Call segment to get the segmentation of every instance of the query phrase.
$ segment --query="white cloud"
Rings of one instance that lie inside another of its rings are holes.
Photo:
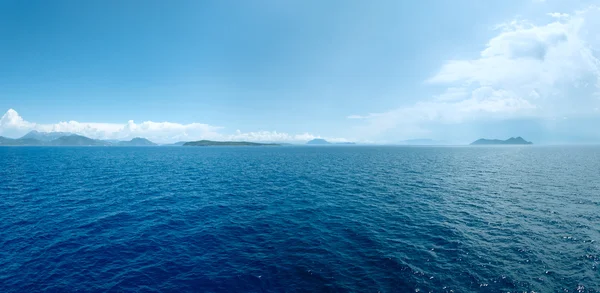
[[[21,129],[25,129],[33,127],[35,124],[25,121],[15,110],[11,109],[9,109],[2,117],[0,120],[0,129],[7,128]]]
[[[391,129],[399,130],[407,138],[430,133],[423,125],[430,123],[443,123],[450,124],[461,123],[481,119],[499,117],[513,117],[519,114],[530,113],[537,108],[536,106],[512,92],[504,90],[500,90],[489,87],[481,87],[472,91],[467,98],[459,100],[451,100],[447,101],[439,100],[420,102],[412,106],[398,109],[383,113],[374,113],[362,117],[367,121],[367,125],[363,127],[362,133],[379,134]]]
[[[238,130],[233,134],[224,136],[222,140],[241,141],[260,141],[283,142],[287,141],[292,142],[308,141],[317,138],[322,138],[322,137],[313,135],[309,133],[298,134],[292,135],[287,133],[274,131],[243,132]],[[325,138],[329,141],[334,142],[346,142],[349,140],[342,138]]]
[[[591,7],[586,10],[577,12],[571,16],[567,14],[553,13],[554,20],[539,26],[525,20],[514,20],[498,26],[497,33],[488,42],[477,58],[469,59],[449,60],[444,63],[436,74],[427,80],[427,84],[446,87],[444,92],[416,104],[381,113],[374,113],[367,115],[352,115],[347,118],[361,118],[366,121],[366,125],[362,126],[364,132],[375,135],[393,129],[409,137],[415,133],[426,133],[429,125],[433,123],[461,123],[469,121],[485,119],[502,119],[572,115],[587,115],[600,104],[598,97],[600,90],[600,7]]]
[[[548,13],[547,15],[554,18],[561,19],[565,19],[570,17],[570,15],[566,13],[558,13],[554,12],[556,13]]]
[[[155,122],[149,121],[137,123],[131,120],[124,124],[108,123],[86,123],[74,121],[62,122],[51,124],[39,124],[24,120],[14,109],[9,109],[0,120],[0,135],[19,137],[32,130],[47,132],[68,132],[78,134],[97,139],[115,139],[126,140],[136,137],[143,137],[159,143],[163,143],[179,141],[187,141],[204,139],[229,141],[234,140],[284,142],[302,142],[321,137],[307,133],[294,135],[274,131],[242,132],[238,130],[233,134],[224,134],[220,132],[223,128],[199,123],[182,124],[170,122]],[[342,138],[326,138],[332,141],[347,141]]]

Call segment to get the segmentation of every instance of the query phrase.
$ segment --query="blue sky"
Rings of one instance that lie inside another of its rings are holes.
[[[391,143],[406,139],[429,138],[461,143],[483,137],[522,135],[543,142],[599,142],[600,72],[600,30],[598,1],[523,0],[519,1],[337,1],[70,1],[0,1],[0,111],[7,111],[0,122],[0,135],[17,136],[32,129],[69,131],[100,138],[126,138],[142,135],[162,142],[200,138],[299,141],[317,137],[338,140]]]

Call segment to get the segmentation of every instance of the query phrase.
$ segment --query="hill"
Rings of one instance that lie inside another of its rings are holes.
[[[115,145],[122,146],[154,146],[158,145],[154,143],[148,140],[148,139],[136,137],[137,138],[134,138],[129,141],[120,141]]]
[[[51,141],[47,143],[47,145],[54,146],[110,146],[112,143],[104,141],[92,139],[84,136],[78,135],[74,135],[63,136]]]
[[[492,139],[480,139],[470,144],[473,145],[530,145],[533,143],[528,141],[527,141],[521,137],[512,137],[506,140]]]
[[[41,141],[36,139],[29,138],[25,138],[13,139],[0,136],[0,146],[35,146],[44,145],[44,142]]]
[[[8,138],[0,136],[0,146],[155,146],[156,144],[144,138],[135,138],[129,141],[103,140],[94,139],[79,135],[62,132],[52,132],[48,133],[35,131],[32,131],[22,137],[17,139]]]
[[[19,139],[33,139],[45,142],[51,141],[61,137],[66,136],[73,135],[72,133],[64,132],[41,132],[34,130],[33,130],[28,133]]]
[[[237,141],[239,142],[233,141],[220,141],[200,140],[202,141],[198,141],[188,142],[184,143],[183,146],[279,146],[279,144],[265,143],[257,143],[251,142]]]
[[[324,139],[316,138],[318,139],[314,139],[307,142],[306,144],[311,145],[327,145],[332,144]]]

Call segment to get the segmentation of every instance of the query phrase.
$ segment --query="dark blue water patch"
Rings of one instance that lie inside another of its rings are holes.
[[[600,292],[600,147],[311,147],[251,148],[69,148],[13,147],[0,149],[0,292],[72,292],[76,291],[143,292],[539,292]]]

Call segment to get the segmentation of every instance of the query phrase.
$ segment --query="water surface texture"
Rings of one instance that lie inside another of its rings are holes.
[[[106,147],[4,147],[0,149],[0,292],[189,292],[600,292],[600,147],[527,147],[134,147],[130,148]]]

